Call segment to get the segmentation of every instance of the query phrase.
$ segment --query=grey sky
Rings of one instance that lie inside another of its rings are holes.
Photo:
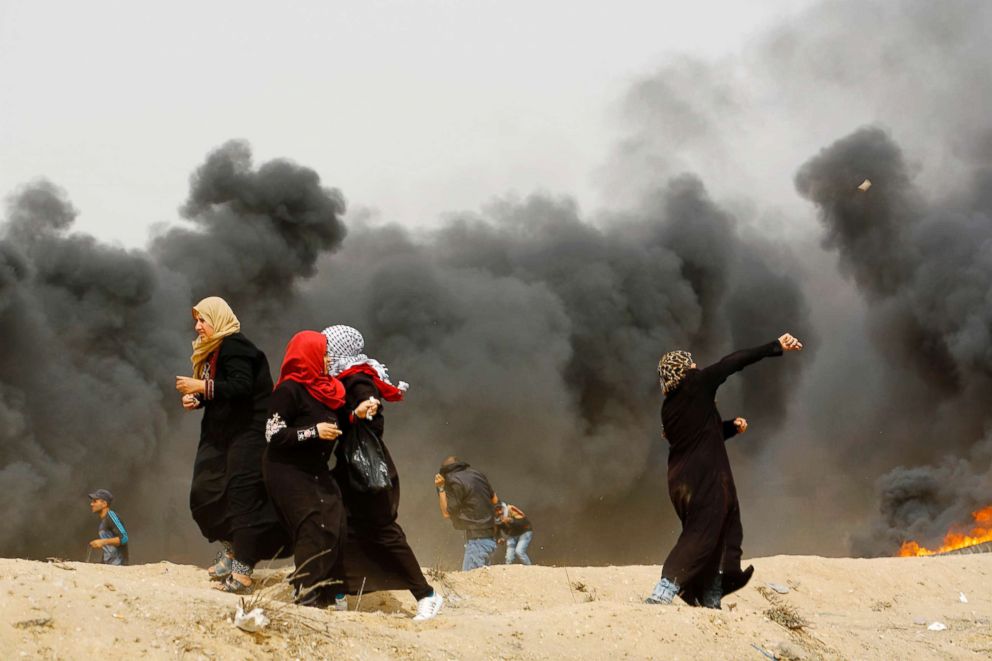
[[[651,72],[670,54],[683,52],[707,58],[733,53],[760,27],[809,3],[780,0],[747,3],[701,0],[688,3],[623,1],[610,3],[453,1],[366,2],[179,2],[175,3],[0,1],[0,195],[43,175],[65,188],[81,213],[76,228],[129,245],[143,244],[152,223],[174,220],[188,189],[187,177],[208,151],[230,138],[248,138],[259,161],[283,155],[316,169],[327,183],[342,188],[353,212],[370,207],[387,219],[410,223],[430,222],[444,211],[476,208],[494,195],[543,189],[573,195],[586,207],[602,206],[603,185],[597,175],[619,136],[616,105],[632,81]]]

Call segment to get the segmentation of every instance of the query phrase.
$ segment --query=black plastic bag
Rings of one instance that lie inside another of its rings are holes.
[[[348,430],[344,443],[345,456],[348,466],[348,474],[351,487],[360,492],[373,493],[391,489],[393,485],[389,472],[382,443],[378,436],[365,421],[357,420]]]

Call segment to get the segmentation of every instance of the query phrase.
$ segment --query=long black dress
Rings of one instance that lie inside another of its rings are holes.
[[[267,494],[262,477],[262,455],[266,447],[264,431],[272,382],[266,357],[240,332],[225,338],[216,353],[207,362],[207,392],[199,398],[204,411],[199,444],[195,460],[190,495],[190,507],[194,518],[207,540],[231,542],[236,560],[252,566],[261,559],[289,554],[289,539]]]
[[[384,443],[383,449],[392,485],[391,489],[375,493],[359,492],[352,487],[348,478],[348,469],[342,446],[337,451],[337,461],[333,473],[341,490],[347,515],[348,533],[344,562],[346,592],[354,594],[364,587],[365,592],[408,589],[417,600],[430,596],[434,589],[429,585],[397,519],[400,496],[400,484],[397,469]],[[381,400],[381,395],[372,378],[366,374],[358,373],[346,376],[341,380],[347,390],[345,411],[352,411],[362,402],[372,397]],[[379,413],[370,421],[344,421],[350,424],[368,425],[382,441],[384,429],[383,405],[380,404]]]
[[[732,593],[747,585],[755,569],[751,564],[745,569],[741,568],[743,535],[743,530],[739,505],[736,499],[727,518],[724,532],[723,557],[719,570],[722,576],[721,589],[723,597]],[[712,577],[701,573],[697,578],[680,587],[679,595],[690,605],[701,605],[704,600],[704,594]],[[733,420],[723,422],[723,432],[725,441],[737,435],[738,432]]]
[[[322,422],[338,423],[338,414],[313,397],[304,386],[294,381],[285,381],[272,393],[265,436],[268,442],[263,465],[265,483],[283,521],[292,536],[296,569],[291,582],[298,588],[309,588],[323,581],[339,580],[343,571],[340,564],[342,547],[346,531],[346,519],[340,491],[327,465],[336,442],[318,437],[316,424]],[[309,591],[311,599],[305,603],[321,605],[331,602],[338,586],[331,585]]]
[[[661,412],[662,421],[670,447],[668,478],[670,497],[683,526],[682,533],[664,563],[661,576],[698,592],[699,586],[708,584],[720,569],[727,540],[739,524],[739,509],[734,481],[725,445],[725,427],[715,403],[716,390],[730,375],[763,358],[781,355],[782,349],[778,340],[756,348],[735,352],[706,368],[689,370],[678,388],[664,399]]]

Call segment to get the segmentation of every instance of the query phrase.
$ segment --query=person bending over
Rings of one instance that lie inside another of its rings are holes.
[[[449,456],[444,461],[434,480],[439,499],[439,505],[442,516],[451,521],[456,530],[463,530],[466,538],[462,570],[467,571],[492,564],[492,556],[497,546],[496,537],[494,505],[500,501],[485,475],[457,457]]]

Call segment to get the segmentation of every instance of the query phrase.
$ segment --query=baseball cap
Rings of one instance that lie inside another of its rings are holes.
[[[89,493],[88,495],[90,499],[100,499],[105,500],[108,504],[113,501],[113,496],[111,492],[105,489],[98,489],[93,492]]]

